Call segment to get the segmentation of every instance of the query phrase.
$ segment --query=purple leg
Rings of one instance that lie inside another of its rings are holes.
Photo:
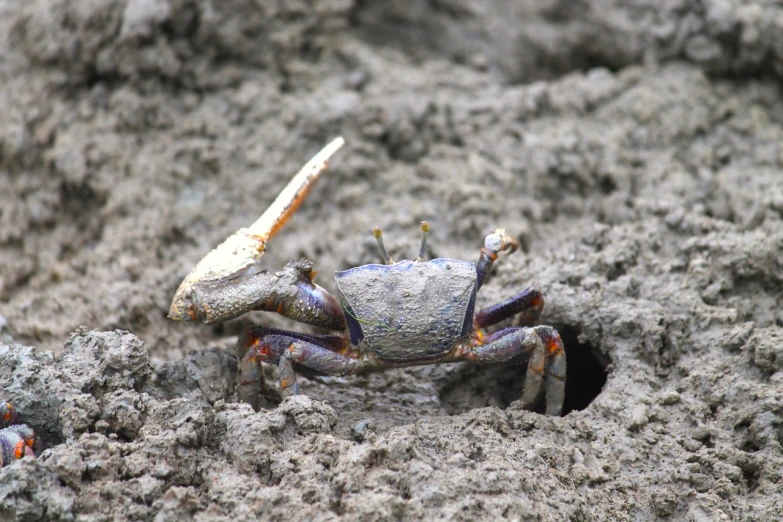
[[[323,347],[329,350],[339,350],[343,343],[342,337],[337,335],[326,335],[318,336],[259,326],[249,326],[238,339],[237,351],[245,354],[241,362],[238,391],[239,400],[250,404],[255,410],[259,409],[261,398],[266,390],[266,384],[263,376],[261,363],[266,362],[278,365],[280,372],[281,390],[285,396],[296,393],[296,382],[290,358],[283,357],[289,344],[296,340],[302,341]],[[278,339],[287,339],[287,342],[280,343]]]
[[[540,315],[544,305],[543,295],[539,287],[533,286],[524,290],[512,297],[502,302],[486,308],[475,314],[475,323],[478,328],[484,328],[488,327],[515,315],[522,313],[526,322],[534,322]]]
[[[247,350],[240,367],[240,382],[238,393],[240,400],[250,403],[257,411],[265,385],[262,373],[261,363],[265,362],[278,365],[281,391],[284,397],[298,393],[294,365],[301,365],[317,373],[332,375],[346,375],[354,373],[361,367],[361,360],[345,354],[351,352],[345,349],[347,343],[343,337],[335,335],[316,336],[258,326],[251,326],[245,330],[238,342],[238,348]]]
[[[354,374],[364,368],[361,360],[309,341],[288,336],[272,335],[264,338],[264,344],[268,345],[273,353],[279,354],[280,384],[284,397],[298,393],[293,364],[300,365],[314,372],[334,376],[342,376]]]
[[[522,406],[526,409],[533,409],[539,395],[544,374],[546,374],[546,411],[547,415],[560,416],[565,394],[565,380],[566,362],[563,344],[557,331],[548,326],[538,326],[533,328],[507,328],[488,337],[483,344],[462,349],[453,354],[454,359],[469,360],[478,363],[496,363],[513,361],[528,355],[528,364],[522,397]]]

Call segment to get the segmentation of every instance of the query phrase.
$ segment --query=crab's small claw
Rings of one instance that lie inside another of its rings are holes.
[[[198,320],[197,315],[197,308],[190,295],[185,292],[178,292],[172,302],[167,317],[174,320],[183,321],[194,321]]]

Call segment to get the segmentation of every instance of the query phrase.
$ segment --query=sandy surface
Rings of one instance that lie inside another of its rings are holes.
[[[783,518],[783,8],[772,1],[636,2],[434,2],[109,0],[0,2],[0,243],[0,386],[49,448],[37,460],[25,459],[0,469],[0,520],[26,520],[339,520],[771,520]],[[311,331],[260,311],[214,327],[176,323],[165,318],[175,288],[194,264],[227,235],[255,220],[304,161],[337,134],[348,144],[263,259],[272,271],[301,256],[315,260],[319,284],[333,290],[332,272],[378,259],[370,229],[380,224],[393,257],[415,256],[421,219],[431,222],[429,256],[476,260],[484,234],[500,225],[522,241],[523,251],[503,260],[478,297],[480,307],[496,302],[535,282],[543,288],[548,302],[541,322],[558,327],[566,342],[569,370],[565,417],[554,418],[518,409],[522,369],[454,365],[401,370],[359,378],[299,379],[305,394],[258,413],[235,400],[236,336],[249,323]]]

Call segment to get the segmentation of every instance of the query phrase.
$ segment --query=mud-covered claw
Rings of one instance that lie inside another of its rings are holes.
[[[244,289],[241,281],[262,275],[258,262],[265,252],[267,241],[278,232],[306,197],[313,183],[327,167],[327,162],[344,144],[343,138],[339,137],[328,144],[309,161],[294,177],[260,218],[248,228],[242,228],[203,258],[181,283],[172,301],[168,315],[171,319],[203,322],[209,324],[231,319],[253,309],[256,303],[266,296],[259,296],[255,290],[266,286],[257,282],[250,288]]]

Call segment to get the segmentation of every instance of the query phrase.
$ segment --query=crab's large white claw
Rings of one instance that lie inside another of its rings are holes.
[[[237,310],[248,307],[248,303],[236,302],[216,302],[214,298],[221,293],[232,279],[238,279],[258,271],[258,262],[265,251],[267,242],[285,223],[306,197],[313,183],[327,167],[327,162],[344,144],[344,138],[338,137],[323,148],[299,171],[260,218],[248,228],[241,229],[227,239],[203,258],[181,283],[173,298],[168,316],[176,320],[197,320],[203,322],[216,322],[237,314]],[[228,292],[225,297],[239,298],[243,296]],[[204,295],[213,289],[215,295]]]

